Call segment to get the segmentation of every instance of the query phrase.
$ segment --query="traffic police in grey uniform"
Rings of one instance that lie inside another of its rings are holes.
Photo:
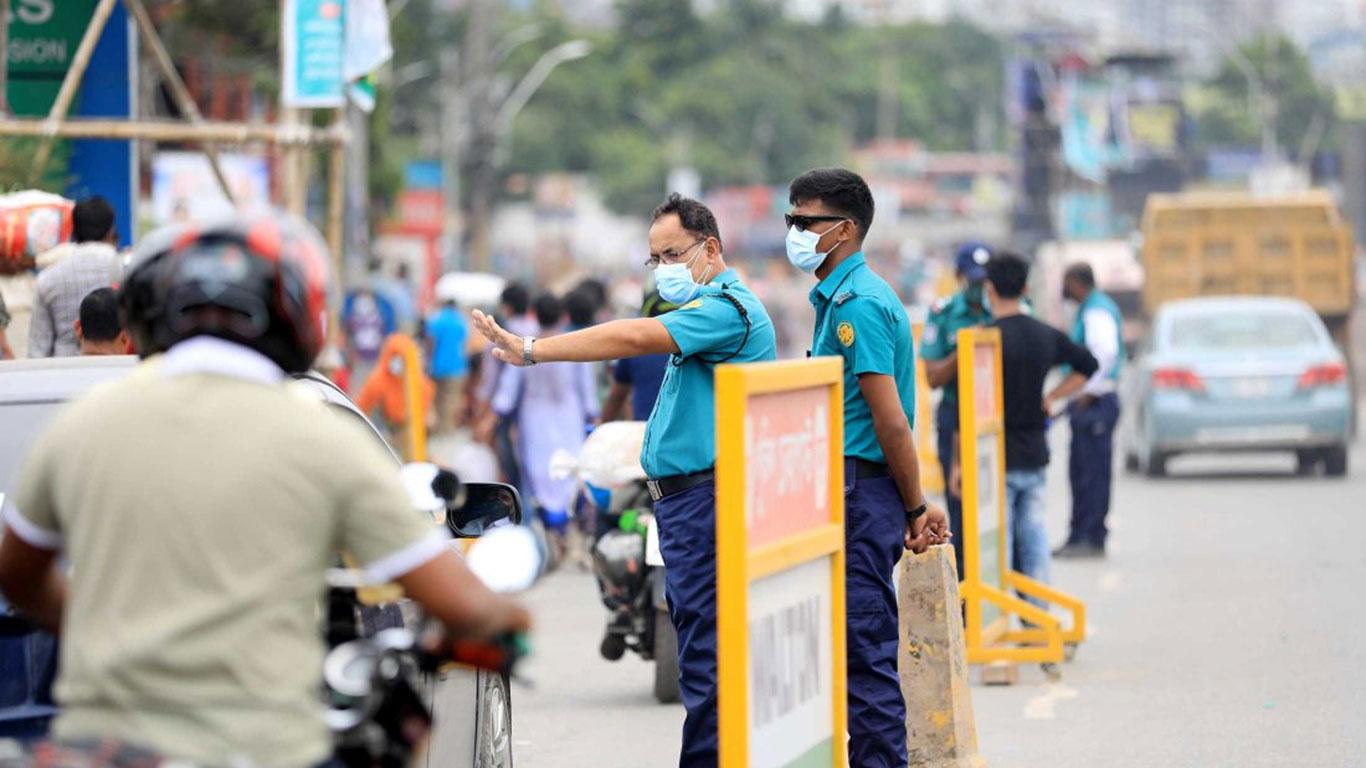
[[[475,325],[496,346],[495,357],[518,366],[553,361],[604,361],[655,353],[672,354],[655,408],[650,416],[641,457],[655,503],[662,552],[666,565],[666,592],[679,643],[680,693],[686,711],[680,767],[711,768],[717,764],[716,593],[715,556],[715,428],[713,370],[717,364],[773,360],[777,356],[773,325],[764,307],[723,259],[720,235],[713,215],[703,204],[674,194],[654,212],[650,234],[650,260],[661,297],[679,308],[660,317],[619,320],[546,339],[514,336],[476,310]]]
[[[905,709],[897,669],[898,613],[892,573],[905,547],[919,551],[948,537],[944,511],[929,505],[922,494],[912,430],[915,394],[915,362],[909,323],[903,305],[891,287],[868,267],[861,247],[873,216],[873,197],[862,177],[843,169],[817,169],[802,175],[791,184],[786,253],[793,265],[820,280],[809,296],[817,312],[811,354],[844,359],[844,421],[849,765],[864,768],[900,768],[907,764]]]
[[[958,246],[955,263],[961,287],[957,293],[936,303],[929,314],[922,333],[920,354],[926,365],[927,380],[931,387],[942,388],[942,395],[936,414],[937,450],[944,477],[945,496],[952,533],[961,541],[962,533],[961,497],[952,490],[950,476],[958,429],[957,354],[957,333],[961,329],[989,324],[992,318],[985,301],[984,284],[991,251],[984,243],[969,242]],[[961,546],[954,548],[959,577],[963,576],[963,553]]]

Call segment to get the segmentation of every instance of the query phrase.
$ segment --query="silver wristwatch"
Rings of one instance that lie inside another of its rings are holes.
[[[532,354],[533,345],[536,339],[531,336],[524,336],[522,355],[524,365],[531,366],[536,364]]]

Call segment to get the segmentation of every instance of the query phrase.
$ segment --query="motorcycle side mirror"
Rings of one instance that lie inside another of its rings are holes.
[[[522,504],[516,489],[509,485],[500,483],[470,483],[463,486],[464,498],[462,506],[452,508],[447,516],[446,523],[453,536],[460,538],[478,538],[497,525],[520,524],[522,520]]]
[[[541,572],[544,556],[534,534],[526,526],[506,524],[495,528],[472,545],[466,556],[468,566],[483,583],[494,592],[505,593],[524,591],[534,583]]]

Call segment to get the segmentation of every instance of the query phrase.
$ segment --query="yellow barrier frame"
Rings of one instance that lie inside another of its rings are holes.
[[[1005,432],[1000,332],[995,328],[967,328],[958,332],[958,371],[960,422],[959,457],[962,489],[964,568],[960,590],[966,605],[965,643],[968,663],[1017,662],[1059,663],[1065,659],[1067,646],[1075,646],[1085,639],[1085,606],[1080,600],[1010,569],[1006,540]],[[995,584],[986,583],[982,577],[979,518],[980,488],[977,441],[982,436],[994,436],[997,461],[995,494],[998,525],[997,570],[1001,580]],[[974,349],[987,345],[994,360],[992,390],[995,400],[990,418],[980,421],[976,408],[977,372],[974,366]],[[1056,616],[1012,594],[1013,590],[1059,606],[1071,613],[1071,625],[1064,629]],[[1001,613],[984,626],[987,605]],[[1012,630],[1011,615],[1032,626]]]
[[[912,323],[912,333],[914,342],[916,387],[914,436],[923,492],[933,494],[945,494],[943,469],[938,452],[936,437],[937,426],[934,421],[930,395],[932,391],[928,381],[925,362],[919,355],[925,322]]]
[[[718,366],[715,372],[717,441],[716,490],[717,635],[719,768],[744,768],[749,765],[748,593],[751,582],[821,557],[830,557],[832,640],[832,767],[847,768],[847,693],[846,683],[843,416],[843,361],[836,356],[805,360]],[[749,396],[826,386],[829,393],[829,523],[751,551],[747,548],[745,422]]]

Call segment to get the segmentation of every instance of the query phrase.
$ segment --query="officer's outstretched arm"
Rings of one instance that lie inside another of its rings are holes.
[[[532,351],[532,360],[537,363],[561,361],[578,362],[590,362],[619,359],[647,354],[664,353],[678,353],[679,349],[663,323],[654,318],[639,318],[612,321],[571,333],[535,340]],[[524,339],[500,327],[491,317],[475,309],[473,316],[475,326],[494,346],[494,356],[501,361],[514,365],[524,365]]]

